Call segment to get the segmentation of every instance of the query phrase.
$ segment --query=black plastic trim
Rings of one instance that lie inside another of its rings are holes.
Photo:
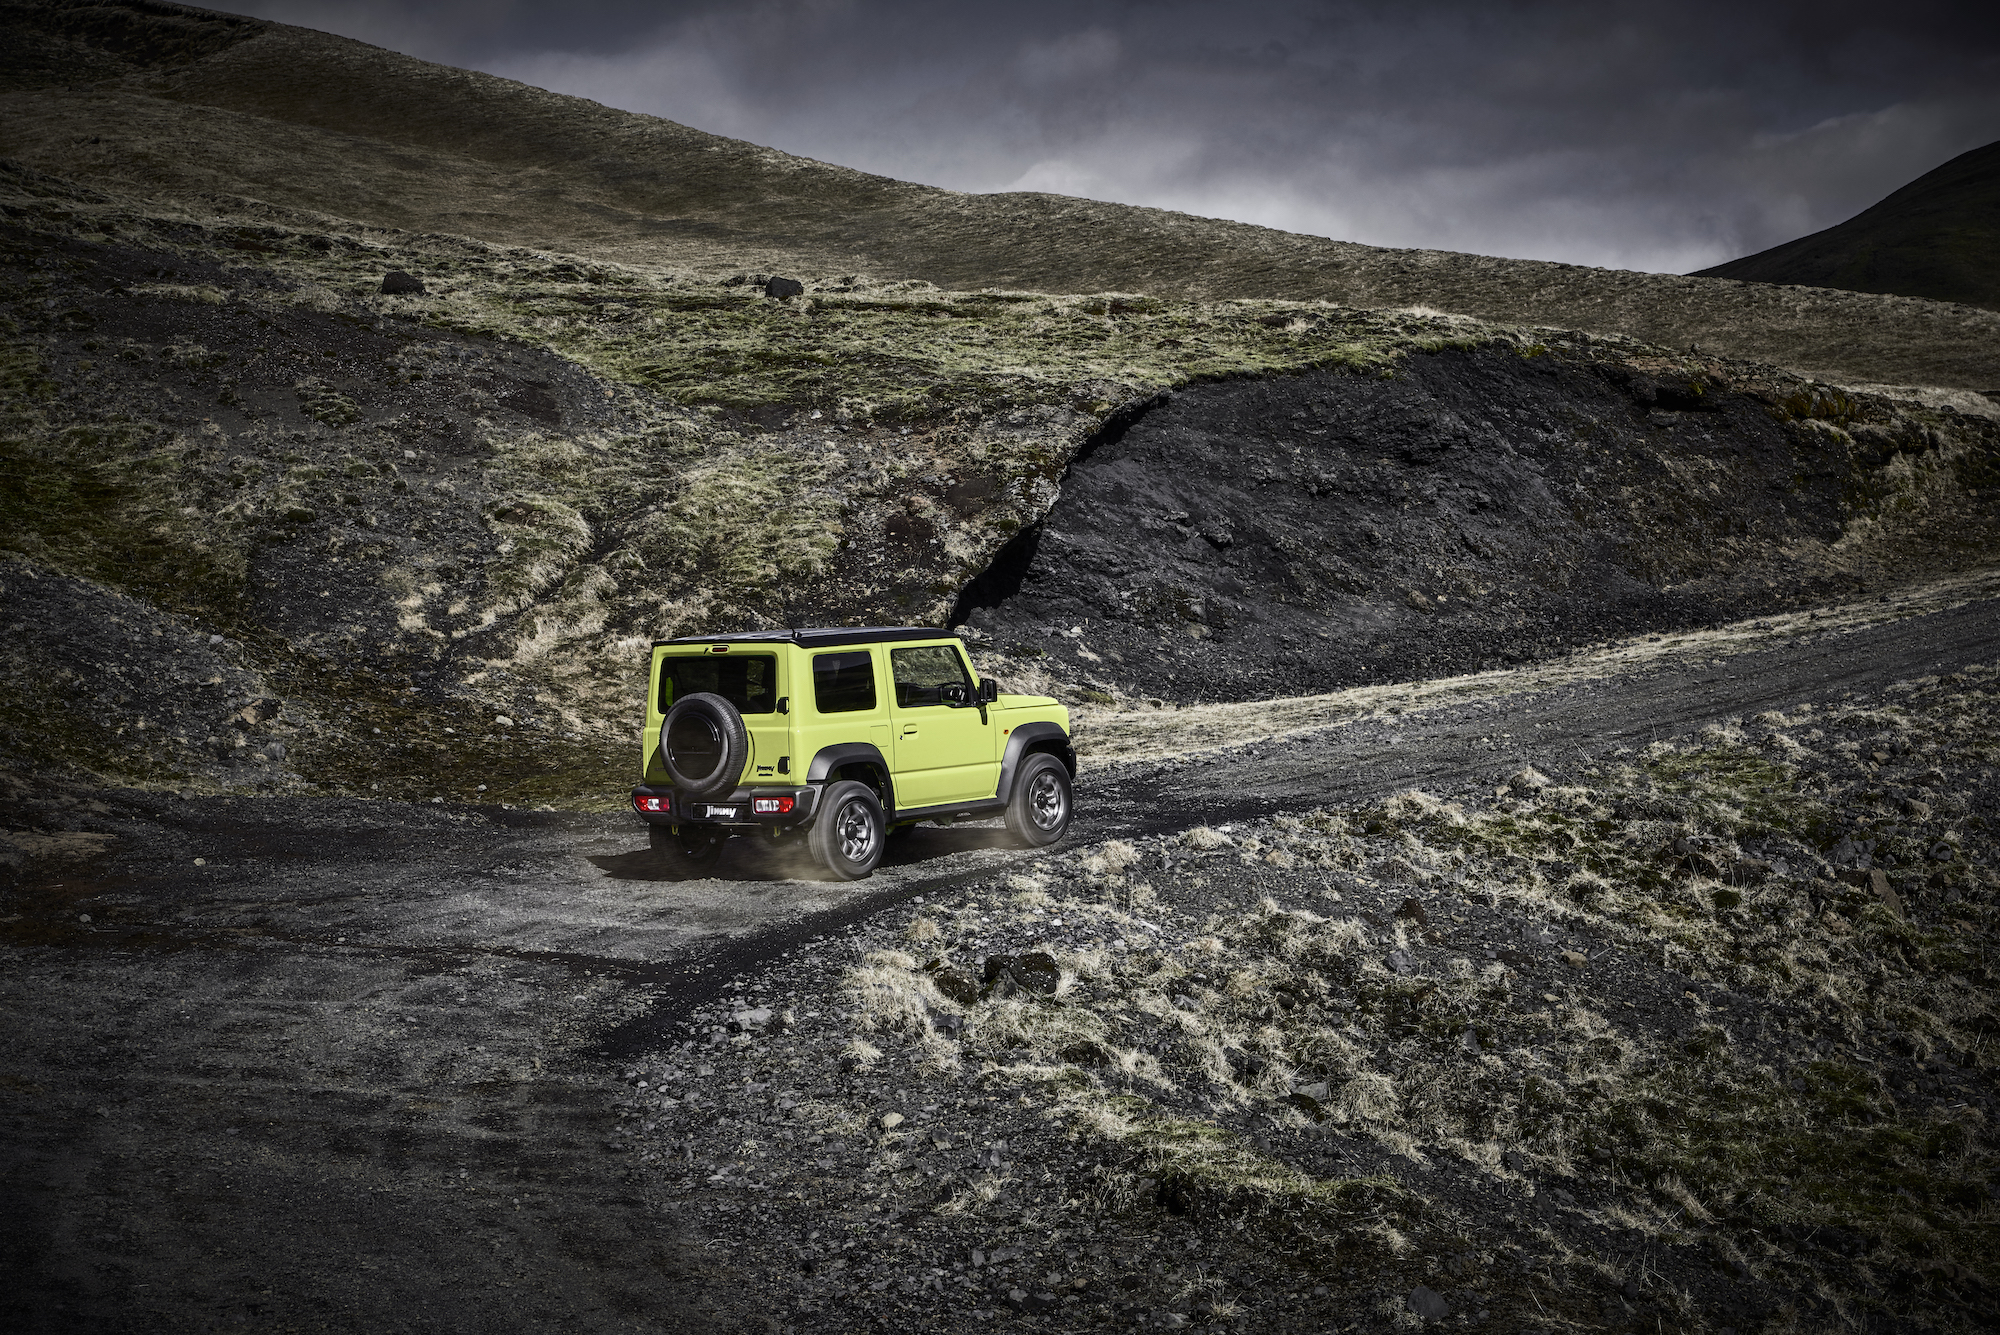
[[[1068,734],[1055,722],[1037,721],[1017,725],[1010,734],[1001,767],[996,797],[1003,806],[1009,800],[1015,776],[1024,757],[1032,750],[1052,752],[1062,761],[1073,780],[1077,767],[1075,753]],[[1051,740],[1058,742],[1057,746],[1039,745]]]
[[[889,788],[888,800],[884,801],[885,816],[895,815],[893,770],[878,748],[871,743],[845,743],[823,748],[814,756],[807,770],[806,781],[812,784],[824,784],[836,768],[859,761],[879,766],[885,783]]]
[[[1006,808],[1005,802],[990,797],[969,802],[941,804],[917,808],[899,809],[895,814],[895,823],[899,824],[948,816],[954,818],[981,819],[1003,814]]]

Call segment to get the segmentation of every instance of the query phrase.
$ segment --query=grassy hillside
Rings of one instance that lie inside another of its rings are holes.
[[[2000,310],[2000,141],[1955,157],[1844,223],[1770,249],[1701,271],[1698,276],[1902,295]]]
[[[951,288],[1140,293],[1171,299],[1323,300],[1364,307],[1430,306],[1504,322],[1546,324],[1709,348],[1846,380],[1984,389],[2000,383],[2000,315],[1921,302],[1433,252],[1380,249],[1161,211],[1035,194],[965,195],[866,175],[485,75],[437,66],[326,34],[173,6],[134,3],[7,5],[0,156],[103,189],[259,222],[318,215],[710,274],[749,269],[920,280]]]

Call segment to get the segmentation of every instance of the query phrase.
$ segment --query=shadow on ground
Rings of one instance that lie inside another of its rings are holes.
[[[614,879],[655,882],[718,880],[763,882],[787,880],[833,881],[826,871],[815,863],[801,841],[775,845],[747,838],[733,840],[724,848],[716,864],[702,875],[685,875],[644,847],[617,854],[591,855],[584,859]],[[944,827],[919,826],[893,839],[880,865],[884,868],[918,867],[965,853],[1018,847],[1001,822],[987,824]]]

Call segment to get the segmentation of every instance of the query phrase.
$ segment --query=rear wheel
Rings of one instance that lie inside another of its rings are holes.
[[[688,827],[682,827],[677,831],[674,827],[655,825],[649,827],[651,847],[655,855],[677,874],[692,877],[708,875],[719,859],[724,844],[730,836],[726,833],[704,831],[698,832]]]
[[[821,795],[819,812],[808,837],[814,858],[835,877],[842,880],[856,880],[868,876],[880,862],[886,841],[882,808],[874,791],[860,782],[845,780],[828,785]]]
[[[1052,845],[1066,833],[1073,811],[1071,782],[1067,768],[1055,757],[1044,752],[1029,756],[1016,779],[1005,813],[1005,823],[1017,840],[1031,848]]]

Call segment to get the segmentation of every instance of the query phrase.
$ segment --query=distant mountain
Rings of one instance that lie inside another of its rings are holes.
[[[1963,154],[1929,172],[1844,223],[1764,251],[1695,273],[1699,276],[1896,295],[2000,309],[2000,141]]]

